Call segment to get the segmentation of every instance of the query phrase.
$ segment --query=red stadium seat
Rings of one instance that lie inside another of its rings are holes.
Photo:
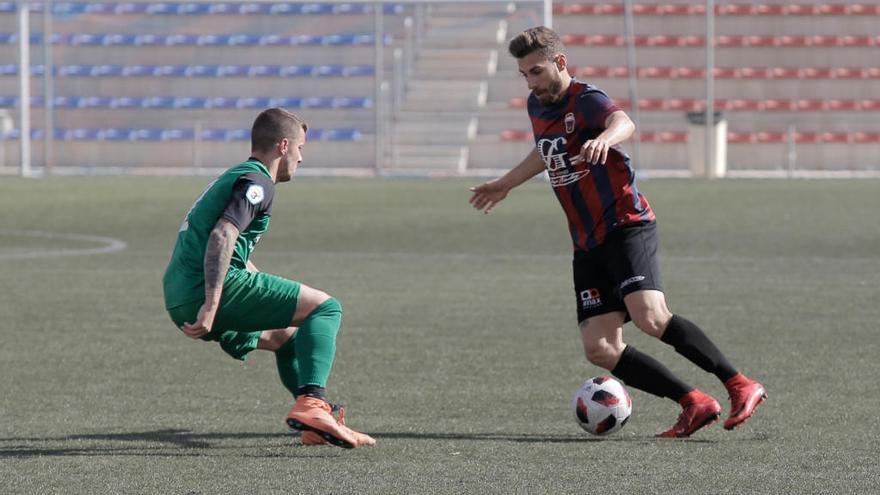
[[[685,36],[680,36],[680,46],[697,47],[702,47],[706,45],[706,40],[704,36],[689,35]]]
[[[743,16],[753,15],[753,10],[751,5],[740,3],[734,3],[730,4],[717,5],[716,9],[716,14],[720,15]]]
[[[721,36],[717,36],[715,42],[717,47],[741,47],[745,46],[745,37],[740,35],[734,36],[723,35]]]
[[[838,46],[838,37],[834,36],[824,35],[815,35],[809,37],[809,44],[812,46],[819,46],[823,47]]]
[[[809,67],[807,68],[803,68],[799,73],[799,77],[803,79],[827,79],[832,77],[832,70],[828,68]]]
[[[805,47],[811,44],[811,39],[805,36],[781,36],[776,39],[774,45],[784,47]]]
[[[751,14],[758,15],[766,16],[771,15],[785,15],[787,11],[784,5],[768,5],[762,4],[760,5],[755,5]]]
[[[863,76],[869,79],[880,79],[880,67],[867,67],[869,68],[864,68],[863,72]]]
[[[767,68],[767,77],[775,79],[798,79],[800,76],[799,69],[795,68],[779,67],[772,68]]]
[[[837,40],[839,46],[854,47],[866,47],[875,46],[876,42],[875,37],[869,36],[840,36]]]
[[[639,110],[646,111],[659,111],[665,109],[665,101],[661,99],[640,99],[638,103]]]
[[[866,99],[860,101],[860,108],[864,111],[880,111],[880,100],[876,99]]]
[[[765,47],[774,46],[775,42],[775,38],[772,36],[758,36],[755,35],[751,36],[746,36],[745,41],[746,46]]]
[[[755,134],[755,142],[762,143],[782,143],[786,141],[787,133],[779,132],[759,132]]]
[[[824,111],[827,107],[825,100],[809,99],[797,100],[796,104],[797,110],[802,111]]]
[[[665,131],[663,132],[656,133],[656,142],[669,143],[687,143],[687,132],[679,132]]]
[[[680,36],[674,35],[655,35],[647,38],[647,46],[658,46],[665,47],[680,46],[681,40]]]
[[[727,133],[727,139],[728,143],[738,144],[739,143],[750,143],[755,141],[755,137],[754,134],[746,132],[731,132],[733,131]]]
[[[822,142],[829,143],[848,143],[853,141],[853,135],[849,133],[839,132],[827,132],[821,134],[820,138]]]
[[[827,106],[828,110],[835,111],[856,111],[860,110],[860,102],[857,100],[839,100],[836,99],[832,100],[827,100]]]
[[[686,112],[697,111],[702,105],[702,103],[692,99],[670,99],[665,101],[664,109],[671,111],[682,111]]]
[[[761,101],[755,100],[738,99],[736,100],[732,100],[729,102],[730,110],[735,111],[757,111],[761,109]]]
[[[794,132],[794,139],[796,143],[817,143],[821,142],[821,137],[819,133],[809,132],[805,133],[799,132]],[[789,140],[786,132],[786,138],[784,141]]]
[[[791,100],[783,99],[769,99],[761,102],[761,108],[766,111],[791,111],[796,109],[795,103]]]
[[[851,135],[853,143],[880,143],[880,133],[876,133],[856,132]]]
[[[621,46],[626,42],[622,36],[612,35],[592,35],[587,37],[587,44],[591,46]]]
[[[512,98],[509,102],[508,106],[511,108],[526,108],[527,104],[527,99],[525,98],[518,97],[516,98]]]
[[[667,79],[676,78],[675,69],[668,67],[645,67],[637,69],[637,75],[639,78],[658,79]]]
[[[585,35],[576,35],[566,34],[561,36],[560,37],[562,42],[566,45],[586,45],[588,42],[588,37]]]
[[[705,77],[705,69],[697,67],[681,67],[674,70],[674,77],[685,79],[701,79]]]
[[[853,4],[849,6],[849,11],[850,15],[870,15],[868,16],[880,15],[880,4]]]
[[[659,11],[659,15],[669,15],[682,16],[691,15],[695,13],[690,5],[684,4],[669,4],[665,5],[662,5]]]
[[[634,15],[661,15],[661,5],[657,4],[634,4],[632,7]]]
[[[713,74],[716,79],[735,79],[740,77],[739,71],[737,68],[725,67],[717,67],[713,70]]]
[[[785,9],[785,14],[790,15],[812,16],[818,14],[818,10],[815,5],[794,4],[790,4]]]
[[[815,10],[817,14],[822,15],[834,16],[845,15],[849,15],[849,10],[847,5],[841,4],[825,4],[823,5],[817,5]]]
[[[529,140],[532,136],[532,132],[521,130],[504,130],[501,134],[501,141],[511,141],[516,142]]]
[[[866,74],[863,68],[855,67],[840,67],[832,69],[832,73],[834,78],[845,79],[860,79],[866,77]]]
[[[764,79],[768,77],[768,71],[764,68],[744,67],[739,69],[738,74],[738,78],[749,79]]]

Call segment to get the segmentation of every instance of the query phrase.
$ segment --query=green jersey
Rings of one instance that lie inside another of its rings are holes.
[[[271,207],[274,196],[274,184],[268,170],[257,159],[250,159],[229,169],[208,185],[189,210],[180,228],[172,256],[163,278],[165,305],[169,309],[204,299],[204,259],[208,237],[220,218],[227,219],[237,227],[240,233],[231,259],[230,272],[246,269],[247,262],[255,246],[269,227]]]

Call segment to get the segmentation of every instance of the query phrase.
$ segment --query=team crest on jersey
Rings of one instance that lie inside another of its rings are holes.
[[[575,117],[573,113],[567,113],[564,118],[565,129],[567,134],[573,133],[575,128]]]
[[[254,184],[249,186],[246,192],[246,198],[251,204],[255,205],[261,202],[264,198],[264,190],[262,186]]]
[[[566,147],[567,139],[562,137],[551,139],[540,139],[537,144],[538,151],[543,160],[549,176],[552,187],[561,187],[576,182],[590,173],[589,169],[569,171],[572,167],[570,165],[569,156]]]
[[[599,290],[595,288],[580,291],[580,296],[582,307],[585,309],[601,306],[602,302]]]

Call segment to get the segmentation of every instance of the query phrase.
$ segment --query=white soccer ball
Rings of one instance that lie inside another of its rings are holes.
[[[594,435],[607,435],[620,430],[630,418],[632,411],[632,399],[622,384],[613,378],[606,376],[598,376],[585,381],[573,396],[572,407],[577,423],[586,431]]]

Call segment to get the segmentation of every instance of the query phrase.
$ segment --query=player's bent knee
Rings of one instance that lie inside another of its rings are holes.
[[[661,337],[665,328],[668,323],[668,318],[664,318],[662,315],[652,311],[649,311],[639,315],[633,315],[633,323],[641,330],[649,335],[659,338]]]
[[[619,353],[616,353],[613,347],[609,345],[594,343],[589,344],[585,343],[584,348],[586,358],[590,363],[605,369],[609,370],[613,368],[619,358]]]

